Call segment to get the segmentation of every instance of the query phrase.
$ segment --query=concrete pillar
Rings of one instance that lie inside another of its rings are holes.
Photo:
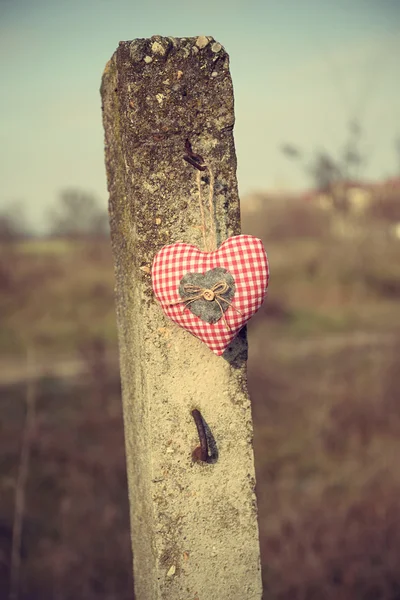
[[[218,243],[241,232],[233,130],[234,120],[232,83],[229,71],[229,58],[223,47],[211,37],[179,38],[156,37],[121,43],[104,70],[102,89],[111,230],[116,279],[116,299],[130,503],[136,600],[258,600],[262,597],[253,454],[251,406],[246,387],[246,336],[244,330],[221,358],[215,355],[200,341],[168,320],[154,299],[150,274],[153,257],[162,246],[181,240],[202,247],[196,168],[184,160],[186,140],[213,168],[215,176],[215,203]],[[208,462],[194,461],[192,454],[200,440],[192,411],[199,410],[216,445]],[[207,187],[207,175],[202,173],[202,186]]]

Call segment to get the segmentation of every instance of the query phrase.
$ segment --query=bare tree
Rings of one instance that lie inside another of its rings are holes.
[[[77,189],[66,189],[61,192],[56,207],[51,210],[49,214],[50,228],[50,234],[58,236],[78,239],[81,238],[100,238],[108,235],[108,219],[107,212],[101,208],[96,197],[90,193]]]
[[[11,202],[0,210],[0,243],[8,243],[18,241],[31,235],[30,228],[26,217],[24,204],[20,201],[14,201],[16,202]]]
[[[25,513],[26,490],[29,476],[30,462],[35,430],[36,408],[36,388],[35,381],[33,377],[34,368],[33,359],[33,349],[27,348],[27,371],[28,379],[26,395],[26,415],[22,437],[19,466],[16,484],[14,517],[10,567],[10,581],[9,600],[18,600],[20,593],[21,546]]]
[[[360,150],[362,133],[361,128],[357,120],[353,120],[348,125],[347,139],[341,152],[336,157],[325,150],[316,150],[311,157],[307,157],[301,149],[292,144],[284,144],[281,149],[288,158],[296,161],[310,178],[315,188],[330,197],[334,208],[343,212],[349,210],[345,186],[348,182],[359,181],[361,173],[361,169],[365,163],[365,158]]]

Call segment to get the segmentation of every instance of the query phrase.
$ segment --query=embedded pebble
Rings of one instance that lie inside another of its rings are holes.
[[[212,52],[217,53],[222,49],[222,45],[220,43],[216,42],[215,42],[211,47]]]
[[[168,571],[167,573],[167,577],[171,577],[175,574],[176,570],[176,569],[175,565],[172,565]]]
[[[144,62],[148,64],[152,62],[153,58],[152,60],[152,57],[151,57],[147,55],[148,56],[145,56],[143,60],[144,60]]]
[[[206,47],[208,45],[209,41],[207,37],[205,36],[199,36],[196,41],[196,46],[201,49]]]
[[[217,77],[218,76],[218,72],[215,71],[211,73],[211,77]]]
[[[153,53],[162,55],[163,57],[165,54],[165,49],[161,43],[157,41],[154,41],[152,45],[152,49]]]

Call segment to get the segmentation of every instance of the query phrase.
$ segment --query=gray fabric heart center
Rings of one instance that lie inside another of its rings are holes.
[[[207,323],[213,324],[220,320],[223,315],[230,306],[236,290],[234,277],[224,268],[218,267],[203,273],[188,273],[183,276],[180,282],[179,289],[179,293],[185,306],[194,314]]]

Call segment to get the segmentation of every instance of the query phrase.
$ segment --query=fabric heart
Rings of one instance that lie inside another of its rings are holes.
[[[249,235],[239,235],[227,239],[215,252],[203,252],[195,246],[179,242],[162,248],[154,258],[152,270],[153,289],[156,297],[166,315],[176,323],[200,339],[217,355],[221,355],[242,328],[259,309],[265,297],[268,285],[269,274],[268,259],[261,240]]]

